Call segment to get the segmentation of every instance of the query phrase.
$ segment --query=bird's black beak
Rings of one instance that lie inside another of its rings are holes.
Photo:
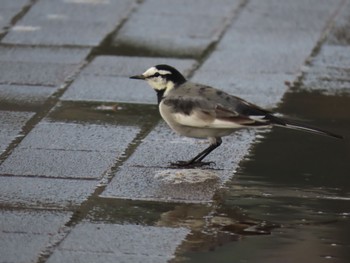
[[[141,75],[134,75],[136,76],[131,76],[130,79],[136,79],[145,80],[145,76]]]

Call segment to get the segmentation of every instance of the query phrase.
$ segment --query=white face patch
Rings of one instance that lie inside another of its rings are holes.
[[[155,67],[151,67],[142,74],[146,79],[146,80],[151,87],[156,90],[164,90],[168,91],[174,87],[174,83],[170,81],[166,81],[168,80],[164,77],[164,75],[171,74],[171,72],[166,70],[159,70]],[[160,75],[158,76],[157,77],[157,72]]]
[[[159,73],[161,75],[171,74],[171,72],[166,70],[159,70],[155,67],[152,67],[150,68],[143,73],[142,75],[146,77],[146,78],[154,75],[157,73]]]

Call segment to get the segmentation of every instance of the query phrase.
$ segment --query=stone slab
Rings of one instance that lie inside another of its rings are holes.
[[[1,234],[0,245],[1,262],[36,262],[41,252],[47,245],[51,238],[57,234],[62,226],[68,221],[72,213],[68,212],[45,211],[11,210],[0,210],[0,230]]]
[[[37,149],[24,149],[20,147],[15,149],[9,157],[4,161],[0,167],[0,174],[23,176],[36,176],[64,178],[98,179],[102,177],[107,170],[113,165],[117,158],[116,153],[93,151],[81,151]]]
[[[242,98],[261,107],[271,109],[275,107],[278,102],[282,99],[285,92],[287,91],[288,87],[285,83],[286,81],[293,82],[297,76],[292,74],[278,73],[274,74],[274,73],[267,74],[263,73],[259,74],[245,74],[233,73],[229,74],[226,72],[210,72],[202,70],[198,70],[194,75],[192,79],[195,82],[212,86],[225,91],[231,94]]]
[[[24,124],[32,117],[34,113],[30,112],[2,111],[0,111],[0,126],[1,130],[13,130],[17,132],[21,129]]]
[[[30,1],[26,0],[3,0],[1,1],[0,12],[0,32],[7,27],[9,27],[11,22],[11,19],[17,15],[25,6],[29,4]]]
[[[77,69],[75,65],[45,64],[33,63],[8,62],[0,64],[0,70],[2,73],[0,77],[0,83],[3,84],[27,85],[44,86],[56,86],[63,83],[65,79],[73,74]]]
[[[282,2],[274,0],[268,0],[266,1],[250,1],[242,11],[239,17],[226,32],[224,36],[218,45],[217,49],[204,64],[200,69],[206,71],[224,71],[232,73],[284,73],[295,74],[310,55],[317,42],[320,38],[331,17],[338,7],[341,1],[334,2],[312,0],[306,1],[286,1]],[[270,6],[274,6],[273,10]]]
[[[70,209],[78,206],[88,198],[93,192],[98,185],[98,181],[92,180],[75,180],[59,179],[23,177],[4,176],[0,176],[0,201],[3,206],[12,207],[27,207],[50,208],[61,208]]]
[[[327,37],[326,43],[333,45],[336,45],[349,46],[350,42],[350,33],[348,29],[350,26],[350,19],[349,15],[350,11],[350,2],[348,1],[343,1],[344,4],[340,9],[339,13],[335,18],[333,22],[333,27],[331,31]]]
[[[67,48],[48,48],[14,47],[0,47],[0,70],[2,73],[0,77],[0,84],[7,84],[29,85],[44,86],[57,86],[63,83],[67,78],[75,73],[88,54],[89,50],[85,48],[81,49]]]
[[[350,62],[349,64],[350,54],[349,56],[350,48],[347,46],[343,46],[324,44],[319,53],[313,58],[312,63],[310,67],[304,69],[305,74],[303,80],[302,89],[310,91],[315,91],[315,90],[327,95],[342,94],[350,94]]]
[[[313,59],[313,63],[316,67],[320,67],[324,66],[332,68],[345,69],[349,69],[350,67],[350,47],[348,46],[330,45],[326,44],[322,46],[322,47],[319,54]]]
[[[255,28],[264,30],[279,29],[289,30],[306,31],[312,34],[318,33],[324,29],[326,23],[328,23],[331,18],[343,2],[340,0],[330,2],[326,0],[301,0],[289,1],[267,0],[261,1],[255,0],[249,2],[233,25],[234,28]]]
[[[255,136],[253,131],[241,131],[236,133],[231,136],[224,138],[223,144],[206,158],[206,161],[213,161],[216,165],[194,169],[175,169],[170,167],[170,163],[180,160],[188,160],[193,157],[209,145],[202,141],[181,137],[172,132],[164,123],[160,123],[143,141],[136,150],[115,174],[111,182],[101,196],[111,198],[150,200],[177,202],[210,202],[217,188],[219,187],[231,177],[238,166],[238,162],[248,153],[250,145]]]
[[[0,46],[0,61],[5,62],[20,62],[43,63],[70,64],[78,64],[82,62],[90,52],[91,48],[73,47],[46,47],[24,46]]]
[[[31,105],[33,106],[38,105],[42,105],[56,90],[55,88],[42,86],[37,86],[15,85],[0,85],[0,102],[2,105],[5,104],[18,105],[23,107],[25,105]]]
[[[89,124],[65,123],[47,122],[43,121],[36,126],[26,137],[21,144],[21,149],[48,149],[55,150],[78,151],[114,152],[121,154],[135,137],[139,130],[137,127],[127,126],[118,126]]]
[[[210,44],[217,40],[219,36],[226,26],[226,21],[232,17],[234,11],[240,6],[241,1],[219,1],[219,3],[210,1],[192,1],[190,5],[182,1],[178,4],[171,1],[160,1],[155,0],[144,2],[140,7],[128,20],[114,38],[113,45],[122,49],[142,50],[144,54],[183,57],[198,57],[208,48]],[[190,16],[187,10],[198,10],[198,12],[191,12]],[[145,28],[153,30],[144,30]]]
[[[38,45],[66,45],[89,46],[96,46],[105,38],[107,34],[114,30],[129,13],[133,6],[134,0],[119,1],[115,0],[105,1],[76,1],[72,0],[64,1],[54,1],[47,0],[40,1],[33,6],[23,19],[18,22],[3,39],[3,43],[15,44]]]
[[[88,125],[68,123],[40,123],[30,132],[22,142],[2,164],[0,170],[2,174],[52,177],[96,179],[101,178],[105,171],[109,169],[124,152],[127,147],[139,131],[137,127],[133,127],[94,125]]]
[[[129,102],[136,103],[157,104],[155,92],[145,82],[132,80],[129,79],[129,76],[141,74],[150,67],[159,64],[170,64],[187,74],[191,71],[196,64],[195,60],[183,59],[162,58],[128,57],[121,56],[121,57],[102,56],[97,58],[85,68],[76,80],[72,84],[61,98],[62,100],[87,101]]]
[[[229,16],[231,11],[230,7],[234,4],[238,5],[241,1],[223,0],[218,0],[214,3],[208,0],[192,0],[190,3],[186,0],[177,0],[176,2],[169,0],[148,0],[146,4],[142,5],[140,12],[155,15],[155,14],[174,15],[182,15],[189,16],[198,15],[219,16],[225,17]]]
[[[128,102],[133,103],[156,104],[157,102],[156,93],[144,82],[131,80],[125,77],[96,76],[90,75],[80,75],[70,87],[68,91],[62,96],[61,100],[82,101],[91,101],[114,102]]]
[[[94,262],[98,261],[111,262],[167,262],[173,258],[176,248],[184,239],[190,230],[183,228],[177,228],[157,227],[134,225],[128,225],[108,224],[83,222],[76,226],[66,238],[54,252],[47,262],[49,263],[58,262]]]
[[[1,129],[0,138],[0,153],[5,150],[12,141],[13,140],[18,136],[22,129],[23,125],[35,114],[32,112],[25,112],[5,111],[0,111],[0,131]]]

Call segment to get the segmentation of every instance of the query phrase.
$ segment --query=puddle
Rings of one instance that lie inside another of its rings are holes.
[[[312,125],[321,127],[345,136],[345,140],[340,140],[277,128],[269,133],[261,133],[259,140],[230,182],[216,194],[214,202],[209,204],[182,204],[124,200],[100,198],[98,190],[75,214],[71,222],[72,225],[83,220],[107,224],[131,224],[166,227],[183,227],[191,229],[191,233],[177,250],[177,257],[171,262],[330,262],[347,262],[350,257],[350,173],[350,116],[350,98],[345,96],[326,96],[318,93],[294,92],[286,95],[284,104],[278,109],[280,113],[302,119]],[[160,120],[157,106],[90,102],[73,102],[65,101],[60,103],[49,113],[48,120],[56,122],[68,122],[121,125],[139,125],[145,134]],[[174,174],[172,170],[157,175],[163,180],[181,186],[183,174]],[[195,173],[189,180],[204,180]],[[206,180],[215,180],[215,174],[209,173]]]
[[[270,235],[250,236],[243,232],[239,232],[238,242],[227,242],[215,247],[212,251],[190,252],[181,252],[178,261],[191,262],[330,262],[347,262],[350,257],[350,213],[350,135],[350,101],[349,97],[335,96],[326,96],[316,93],[296,92],[285,95],[285,103],[278,109],[281,113],[294,117],[301,117],[310,124],[330,130],[348,137],[343,140],[339,140],[276,128],[271,133],[265,134],[260,143],[255,146],[247,160],[242,163],[239,171],[227,186],[226,190],[222,195],[217,210],[231,218],[226,212],[236,207],[242,215],[253,218],[255,222],[268,222],[273,228]]]
[[[350,208],[349,204],[350,198],[350,138],[340,140],[277,128],[270,133],[262,133],[257,144],[243,163],[233,179],[215,195],[214,203],[207,204],[183,204],[111,199],[98,197],[98,193],[90,198],[86,206],[81,207],[76,219],[108,224],[131,224],[168,227],[183,227],[191,229],[191,233],[177,250],[177,257],[171,262],[320,262],[332,260],[332,262],[346,262],[350,257]],[[285,102],[279,109],[280,113],[300,118],[309,123],[348,137],[350,129],[350,108],[349,97],[322,95],[318,93],[294,92],[285,95]],[[128,125],[137,124],[150,129],[159,119],[157,107],[150,105],[114,104],[63,102],[50,113],[49,118],[54,121],[100,123]],[[173,180],[168,174],[161,174],[162,179]]]
[[[51,112],[49,115],[49,119],[53,121],[72,122],[84,123],[103,124],[128,125],[149,126],[153,126],[160,118],[158,108],[156,105],[131,104],[123,103],[77,102],[63,101],[59,103]]]

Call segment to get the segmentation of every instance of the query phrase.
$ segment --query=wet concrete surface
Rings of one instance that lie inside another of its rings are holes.
[[[215,259],[224,262],[292,262],[298,261],[303,262],[345,262],[349,259],[349,239],[347,233],[350,227],[349,208],[348,203],[350,199],[349,190],[348,164],[350,149],[350,143],[348,138],[342,141],[290,131],[275,129],[261,139],[260,143],[255,145],[247,159],[242,164],[236,175],[227,186],[227,190],[220,208],[224,211],[233,207],[237,207],[245,214],[265,222],[273,222],[281,227],[274,229],[271,235],[256,237],[247,237],[237,242],[217,247],[214,252],[199,253],[194,252],[186,253],[189,262],[211,262]],[[346,136],[349,130],[349,118],[346,112],[349,107],[349,97],[340,96],[336,97],[331,97],[315,93],[301,91],[285,95],[283,103],[279,109],[286,114],[295,114],[300,117],[313,120],[313,124],[327,128]],[[328,114],[324,114],[326,107]]]
[[[36,254],[39,254],[41,251],[55,234],[60,231],[60,227],[68,220],[71,215],[71,212],[49,211],[35,211],[19,210],[15,211],[7,210],[2,210],[0,214],[1,230],[2,230],[0,242],[0,249],[2,261],[13,262],[32,262],[36,260]],[[19,250],[17,248],[21,248],[19,253],[14,254],[13,251]],[[32,253],[34,249],[36,253]]]
[[[164,262],[170,259],[176,248],[180,244],[183,239],[190,231],[185,228],[171,228],[144,226],[109,224],[87,222],[83,222],[76,226],[67,239],[60,245],[47,262],[53,262],[72,261],[77,260],[87,262],[94,262],[98,261],[111,262]]]
[[[214,163],[205,167],[190,170],[172,167],[171,163],[182,160],[188,160],[207,147],[207,142],[181,137],[165,127],[165,123],[161,122],[142,142],[130,158],[118,169],[111,182],[101,196],[134,199],[174,201],[191,202],[210,202],[218,186],[223,184],[226,180],[232,176],[233,172],[237,167],[237,161],[241,159],[247,152],[249,143],[252,138],[252,133],[245,131],[224,139],[223,145],[206,160]],[[190,183],[184,179],[181,184],[170,183],[166,180],[160,180],[159,173],[167,171],[167,178],[176,177],[180,180],[181,174],[186,173],[191,173],[191,178],[196,174],[200,174],[201,179],[197,178],[197,184]],[[216,180],[202,181],[206,177],[210,178],[217,177]],[[232,148],[232,143],[235,143],[236,148]],[[231,159],[226,157],[231,155]],[[148,157],[145,161],[146,154]]]
[[[5,1],[0,8],[0,71],[0,202],[0,253],[4,262],[169,262],[349,262],[349,168],[349,105],[348,20],[349,1],[303,0],[283,1],[192,1],[190,9],[184,1],[97,1],[93,0],[39,1]],[[203,141],[180,137],[172,132],[160,118],[156,104],[156,94],[143,82],[129,81],[128,76],[141,73],[149,67],[161,63],[171,64],[195,81],[215,86],[277,112],[344,135],[345,139],[341,141],[282,129],[255,131],[240,131],[224,139],[224,143],[207,158],[214,163],[206,167],[186,169],[173,168],[169,163],[191,158],[208,145]]]

